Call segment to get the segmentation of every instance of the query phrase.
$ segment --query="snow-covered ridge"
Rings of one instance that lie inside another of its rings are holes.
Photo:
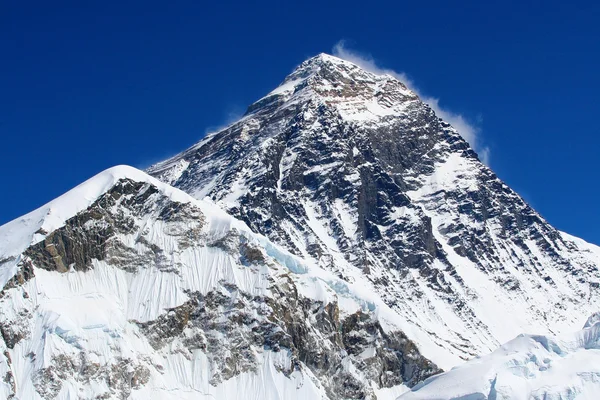
[[[249,107],[250,115],[273,103],[286,107],[293,106],[309,99],[335,105],[342,117],[355,121],[367,121],[382,117],[400,116],[406,112],[406,104],[402,105],[398,100],[407,101],[418,101],[418,96],[404,85],[399,79],[387,74],[379,75],[362,69],[354,63],[322,53],[302,63],[275,89]]]
[[[530,400],[563,399],[596,400],[600,391],[600,321],[587,325],[580,331],[555,337],[523,334],[503,345],[491,354],[476,358],[447,372],[430,378],[407,393],[399,397],[398,400],[434,399],[439,400],[465,398],[487,400]]]
[[[196,201],[188,195],[162,182],[133,167],[122,165],[106,169],[55,199],[33,211],[12,221],[0,226],[0,254],[8,255],[21,253],[24,248],[42,239],[44,235],[37,237],[31,236],[39,229],[50,232],[64,225],[65,221],[81,211],[85,210],[101,195],[113,186],[121,179],[130,179],[140,182],[147,182],[156,186],[173,200],[181,202]]]
[[[2,238],[18,237],[22,241],[2,242],[2,249],[12,254],[1,268],[5,280],[10,281],[0,293],[0,376],[6,377],[0,387],[0,396],[32,399],[107,396],[111,398],[194,398],[213,395],[247,399],[248,393],[234,392],[235,385],[260,386],[250,391],[250,397],[271,399],[344,398],[345,385],[332,385],[335,378],[349,383],[357,395],[371,397],[376,393],[397,393],[406,389],[404,382],[414,384],[438,369],[421,355],[401,331],[402,321],[378,297],[358,284],[349,284],[332,273],[289,253],[220,209],[212,201],[196,199],[133,168],[122,166],[104,171],[32,213],[0,227]],[[328,373],[319,370],[324,351],[332,367]],[[344,335],[363,337],[361,342],[344,346]],[[415,364],[402,374],[400,365]],[[125,381],[110,374],[129,376]],[[396,374],[385,372],[392,367]]]
[[[43,240],[47,235],[64,226],[65,222],[87,208],[122,179],[126,179],[155,186],[160,192],[171,200],[180,203],[191,203],[201,209],[207,218],[208,230],[214,235],[222,235],[234,230],[264,246],[269,254],[278,257],[280,261],[289,264],[290,269],[296,272],[306,272],[307,267],[302,266],[302,261],[288,252],[273,245],[264,236],[254,233],[242,222],[230,216],[209,199],[199,200],[131,166],[119,165],[108,169],[98,174],[41,207],[21,217],[0,226],[0,254],[4,259],[15,258],[11,264],[16,264],[19,256],[26,248]],[[2,265],[0,287],[4,286],[7,280],[14,274],[13,269]]]
[[[141,182],[146,182],[156,186],[174,201],[185,202],[196,201],[187,194],[160,181],[133,167],[120,165],[108,169],[96,175],[55,199],[33,211],[12,221],[0,226],[0,264],[0,287],[3,287],[16,271],[17,258],[27,247],[40,241],[49,233],[63,226],[66,220],[89,207],[101,195],[114,186],[117,181],[126,178]]]

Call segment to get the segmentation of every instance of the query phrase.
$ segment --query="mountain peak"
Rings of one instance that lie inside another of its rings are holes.
[[[319,68],[323,66],[328,65],[340,66],[345,64],[350,65],[357,67],[355,64],[341,58],[325,53],[320,53],[315,56],[309,58],[300,64],[294,71],[310,66]]]
[[[326,78],[330,79],[334,77],[360,75],[368,78],[372,80],[378,75],[368,71],[362,68],[358,65],[347,60],[324,53],[321,53],[306,60],[296,67],[291,74],[287,76],[284,82],[294,81],[311,77]]]
[[[380,75],[366,70],[351,62],[325,53],[321,53],[308,59],[295,68],[278,87],[248,107],[247,115],[265,109],[269,110],[273,106],[280,106],[286,103],[296,104],[312,100],[333,105],[337,104],[342,113],[350,119],[354,119],[358,115],[360,119],[376,117],[384,115],[397,115],[407,102],[418,100],[417,95],[396,78],[387,74]]]
[[[105,170],[92,177],[64,194],[33,211],[21,217],[0,226],[0,254],[7,256],[15,256],[22,252],[25,248],[44,239],[47,233],[62,227],[66,221],[88,207],[121,180],[129,180],[142,183],[147,183],[155,186],[168,197],[182,203],[193,200],[189,195],[162,182],[133,167],[125,165],[118,165]],[[0,273],[0,287],[5,285],[7,280],[15,273],[16,259],[11,268],[5,267]]]
[[[395,77],[373,73],[347,61],[322,53],[299,65],[278,88],[254,104],[245,117],[202,140],[184,152],[147,170],[153,177],[125,165],[106,170],[44,206],[0,228],[0,398],[66,399],[71,398],[201,398],[321,399],[325,400],[394,398],[411,388],[404,400],[484,393],[509,393],[513,387],[540,387],[525,397],[566,397],[580,389],[598,393],[596,382],[571,377],[598,373],[600,362],[590,366],[600,332],[597,314],[589,318],[585,330],[561,340],[558,336],[582,324],[600,303],[600,249],[557,231],[484,165],[457,132]],[[433,374],[489,352],[516,335],[529,330],[545,336],[520,336],[494,353],[420,384]],[[582,366],[549,390],[547,382],[575,364]],[[514,366],[531,370],[515,381]]]

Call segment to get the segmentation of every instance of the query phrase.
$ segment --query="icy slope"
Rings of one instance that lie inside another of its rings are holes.
[[[105,171],[34,212],[0,227],[0,250],[2,286],[0,293],[0,398],[19,399],[127,399],[306,399],[373,398],[376,394],[393,396],[440,370],[422,356],[400,328],[397,316],[374,295],[284,251],[208,201],[198,200],[131,167],[120,166]]]
[[[492,353],[472,360],[448,372],[429,378],[410,392],[400,396],[398,400],[427,399],[473,399],[506,400],[597,399],[600,392],[600,322],[594,321],[586,324],[583,330],[559,338],[534,335],[521,335],[502,346]]]
[[[349,283],[358,283],[385,303],[402,321],[402,329],[417,345],[424,355],[446,370],[477,355],[491,351],[522,332],[565,333],[582,324],[600,299],[600,252],[597,247],[558,232],[486,167],[454,128],[437,117],[433,110],[398,80],[388,75],[374,75],[345,60],[322,54],[303,62],[273,91],[250,106],[245,116],[225,129],[212,134],[179,155],[149,168],[148,173],[199,198],[206,196],[274,242]]]

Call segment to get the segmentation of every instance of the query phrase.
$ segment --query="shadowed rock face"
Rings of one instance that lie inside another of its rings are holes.
[[[232,213],[246,222],[249,226],[299,254],[305,250],[316,259],[330,252],[306,222],[309,218],[303,205],[310,203],[320,218],[324,219],[335,236],[339,248],[347,259],[357,266],[368,266],[371,258],[378,253],[386,252],[386,259],[379,258],[386,268],[401,270],[408,268],[423,268],[436,258],[445,260],[445,256],[433,236],[430,221],[419,208],[414,206],[404,192],[408,186],[401,176],[388,173],[389,166],[379,161],[378,153],[391,150],[386,143],[372,140],[375,135],[391,136],[394,127],[386,127],[386,132],[365,132],[343,121],[328,105],[299,104],[290,116],[290,109],[260,110],[254,119],[237,125],[216,135],[201,148],[188,155],[190,165],[173,184],[191,193],[200,192],[206,183],[214,178],[219,182],[208,193],[217,201],[225,199],[235,182],[242,181],[248,190],[234,204],[222,203]],[[355,231],[347,232],[331,204],[338,199],[355,214]],[[299,248],[284,227],[284,223],[293,223],[303,234],[301,241],[308,242]],[[407,150],[410,159],[419,159],[421,154],[429,151],[435,141],[432,139],[420,149]],[[419,219],[398,218],[393,216],[398,208],[406,208]],[[259,119],[259,131],[253,132],[255,119]],[[395,166],[411,163],[408,159],[404,159]],[[401,150],[390,152],[398,158]]]
[[[335,269],[344,277],[344,268],[332,259],[331,251],[339,251],[349,264],[366,272],[369,280],[387,282],[397,279],[385,271],[395,270],[403,277],[411,268],[426,277],[429,285],[441,291],[446,290],[438,272],[430,268],[434,260],[440,260],[453,273],[439,242],[434,237],[430,219],[420,207],[414,205],[406,194],[407,190],[415,187],[413,180],[407,179],[400,173],[410,171],[412,177],[433,171],[433,162],[442,151],[434,146],[441,141],[453,142],[453,149],[476,157],[459,135],[437,117],[399,82],[390,80],[377,94],[363,80],[371,78],[357,71],[338,71],[338,67],[324,62],[312,76],[309,66],[303,67],[286,80],[293,80],[302,75],[311,76],[298,91],[314,90],[321,95],[329,94],[333,96],[324,101],[309,96],[291,104],[277,101],[260,106],[261,101],[248,110],[253,113],[242,122],[214,135],[199,148],[195,147],[182,155],[181,159],[190,165],[176,179],[170,180],[168,165],[151,168],[149,172],[190,193],[207,194],[254,229],[299,255],[307,254]],[[386,119],[384,124],[362,125],[344,119],[336,107],[346,99],[375,99],[381,103],[403,101],[408,103],[406,116]],[[310,211],[334,240],[333,246],[324,242],[315,228]],[[229,202],[231,188],[240,183],[246,190],[233,202]],[[338,205],[347,210],[352,220],[350,224],[341,217]],[[334,82],[336,90],[331,89],[323,81]],[[334,76],[344,76],[341,81],[334,80]]]

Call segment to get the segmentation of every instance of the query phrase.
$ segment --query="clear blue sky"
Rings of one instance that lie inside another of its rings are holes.
[[[407,73],[422,94],[439,98],[442,106],[467,118],[479,128],[481,140],[491,149],[490,166],[556,227],[600,245],[599,178],[600,57],[600,5],[592,1],[571,5],[566,2],[418,2],[203,2],[199,1],[147,2],[5,2],[0,7],[0,180],[0,225],[37,207],[105,168],[122,163],[144,168],[195,143],[209,129],[223,124],[276,86],[301,61],[320,52],[329,52],[340,39],[354,51],[370,54],[380,66]]]

